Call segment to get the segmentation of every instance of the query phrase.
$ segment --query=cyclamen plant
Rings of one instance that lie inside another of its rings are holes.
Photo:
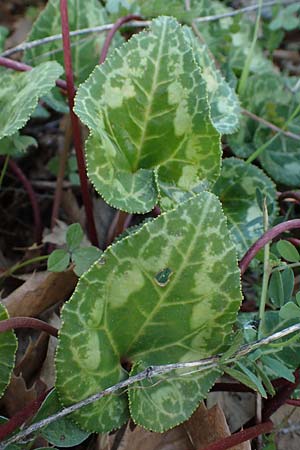
[[[162,432],[188,419],[224,372],[266,397],[275,394],[271,376],[283,376],[291,382],[295,381],[293,370],[298,367],[287,368],[280,348],[266,340],[256,344],[256,340],[299,322],[299,295],[293,300],[294,277],[289,264],[299,264],[300,256],[293,244],[278,243],[272,263],[265,264],[271,277],[269,292],[271,302],[279,309],[266,316],[263,307],[258,332],[243,315],[238,316],[242,301],[241,281],[238,260],[262,234],[267,221],[272,225],[278,214],[275,183],[259,168],[235,157],[227,158],[222,162],[221,136],[226,135],[235,155],[248,158],[253,139],[249,145],[244,140],[245,129],[238,126],[249,119],[241,113],[240,102],[234,89],[224,78],[209,50],[188,25],[183,26],[173,17],[161,16],[151,21],[148,28],[135,34],[126,43],[116,34],[110,55],[90,73],[94,59],[86,59],[84,45],[79,41],[73,49],[75,80],[80,83],[75,100],[74,112],[89,129],[85,152],[89,180],[108,204],[127,213],[148,214],[157,205],[162,213],[158,217],[135,228],[106,249],[99,259],[100,251],[94,248],[81,250],[82,230],[75,224],[67,232],[67,250],[57,250],[49,257],[48,270],[64,270],[72,259],[80,279],[73,295],[63,308],[56,357],[56,389],[46,400],[34,421],[42,420],[48,414],[82,401],[105,389],[123,382],[127,390],[97,398],[72,412],[71,421],[59,422],[72,427],[78,444],[91,432],[104,433],[118,428],[131,417],[135,423],[147,429]],[[48,94],[63,71],[57,62],[46,62],[27,73],[7,75],[9,98],[15,89],[18,93],[3,122],[1,138],[13,137],[28,119],[40,97]],[[14,361],[15,338],[12,331],[0,334],[0,347],[5,352],[1,362],[0,393],[5,390]],[[40,38],[50,17],[54,35],[59,24],[59,0],[51,0],[33,28],[30,39]],[[242,275],[259,250],[282,231],[300,227],[296,219],[260,240],[240,262]],[[80,3],[81,12],[91,7],[84,26],[94,25],[91,12],[95,11],[100,22],[106,20],[106,11],[94,0]],[[107,1],[107,11],[116,14],[120,11],[139,13],[147,11],[147,2],[140,1],[136,11],[124,2]],[[275,181],[281,181],[278,171],[279,160],[271,165],[260,149],[260,162]],[[242,100],[255,103],[257,109],[263,100],[250,97],[255,79],[251,79]],[[189,13],[179,8],[177,17],[187,23],[200,10],[195,6]],[[24,56],[33,64],[44,53],[30,48]],[[207,365],[190,370],[185,363],[207,359]],[[156,372],[154,368],[180,362],[172,372]],[[261,142],[267,131],[259,125],[254,132],[256,142]],[[46,427],[43,435],[56,446],[60,444]],[[89,55],[96,56],[101,39],[93,42]],[[297,326],[275,336],[276,340],[298,330]],[[21,96],[28,107],[26,112],[16,106]],[[298,341],[287,342],[292,353],[299,348]],[[287,159],[296,157],[294,146],[285,152]],[[129,386],[125,382],[141,373],[145,375]],[[297,108],[288,113],[290,124],[299,112]],[[70,77],[66,76],[68,88],[70,107],[74,100],[70,92]],[[280,133],[269,145],[281,139],[295,139]],[[5,310],[0,304],[1,320],[8,319]],[[275,84],[281,82],[276,75],[271,74]],[[234,56],[232,68],[240,59]],[[288,107],[282,97],[280,106]],[[299,176],[293,172],[295,185]],[[71,69],[66,62],[66,73]],[[77,21],[72,15],[70,23]],[[66,60],[67,42],[64,46]]]

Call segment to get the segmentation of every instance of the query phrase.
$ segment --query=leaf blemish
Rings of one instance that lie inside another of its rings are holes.
[[[169,268],[164,268],[155,275],[154,278],[157,284],[162,287],[166,286],[169,283],[171,275],[173,274],[173,271]]]

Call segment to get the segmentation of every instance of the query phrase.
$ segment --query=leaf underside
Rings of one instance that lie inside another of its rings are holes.
[[[8,331],[0,334],[0,382],[0,397],[2,396],[7,385],[10,379],[11,373],[13,369],[14,365],[15,355],[17,344],[16,337],[12,331]],[[8,319],[8,315],[4,307],[0,302],[0,321]]]
[[[221,160],[219,136],[211,122],[205,84],[199,67],[195,60],[191,46],[181,27],[174,18],[160,17],[152,22],[150,29],[135,35],[120,48],[115,50],[102,66],[97,66],[87,81],[79,87],[75,103],[75,112],[90,129],[91,135],[87,142],[86,149],[89,177],[97,190],[109,204],[122,210],[141,213],[149,211],[159,202],[163,210],[169,209],[215,181],[219,173]]]
[[[57,379],[56,387],[61,401],[66,406],[89,396],[128,377],[128,370],[133,366],[132,373],[151,365],[194,360],[210,356],[225,349],[241,301],[240,282],[235,252],[218,199],[212,194],[204,192],[171,211],[144,225],[135,233],[109,247],[100,260],[82,277],[72,298],[63,309],[63,325],[61,329],[56,361]],[[166,381],[161,377],[141,382],[139,386],[129,389],[130,414],[134,421],[146,428],[156,431],[168,429],[187,419],[205,396],[215,381],[220,371],[213,369],[208,371],[189,374],[180,372],[172,373]],[[118,395],[105,397],[74,414],[73,419],[84,429],[90,431],[105,432],[121,426],[129,417],[127,395],[123,392]]]
[[[14,135],[17,131],[23,127],[30,117],[38,103],[38,99],[49,92],[55,84],[56,79],[58,79],[62,73],[62,67],[58,64],[54,62],[48,62],[42,64],[27,72],[17,73],[6,71],[1,74],[0,101],[0,139],[6,136]]]

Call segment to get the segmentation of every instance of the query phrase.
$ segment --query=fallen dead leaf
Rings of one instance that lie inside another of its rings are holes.
[[[35,400],[36,400],[38,394],[35,385],[28,389],[26,385],[25,381],[21,374],[17,376],[14,373],[11,378],[10,383],[7,388],[4,395],[0,401],[1,409],[5,410],[5,412],[8,417],[12,417],[21,410],[28,404]]]
[[[232,433],[241,428],[243,424],[252,418],[255,414],[255,396],[251,393],[223,392],[212,392],[208,394],[207,403],[207,407],[210,408],[215,404],[219,404],[223,411],[226,417],[227,422]]]
[[[46,229],[44,230],[43,235],[43,243],[49,243],[54,244],[57,246],[61,246],[65,245],[66,239],[66,233],[68,226],[65,222],[62,221],[57,219],[56,224],[52,230]]]
[[[76,197],[74,193],[71,189],[62,190],[61,205],[70,223],[74,223],[79,222],[83,229],[85,229],[85,216],[84,209],[79,207],[79,205]]]
[[[194,449],[184,429],[180,426],[174,428],[164,433],[157,433],[146,430],[138,426],[136,426],[132,431],[129,424],[127,424],[124,434],[118,446],[118,450],[194,450]],[[115,441],[118,437],[118,432],[113,435],[105,435],[99,436],[97,441],[96,450],[112,450],[116,448]]]
[[[46,356],[47,352],[49,337],[46,333],[41,333],[35,341],[29,338],[29,343],[26,349],[25,353],[17,364],[14,370],[15,374],[18,375],[21,373],[26,383],[30,385],[33,381],[34,376],[40,369]]]
[[[55,353],[57,345],[57,340],[54,336],[50,336],[48,345],[47,354],[40,372],[40,376],[39,377],[41,381],[46,387],[47,390],[53,387],[55,383]],[[61,321],[59,317],[54,313],[53,313],[48,321],[51,325],[59,329],[61,325]]]
[[[33,273],[28,280],[8,296],[1,301],[6,307],[11,318],[12,317],[19,316],[36,317],[50,307],[69,298],[75,287],[78,279],[72,270],[70,269],[63,272],[56,273],[44,272]]]
[[[186,431],[193,445],[194,449],[198,450],[203,449],[208,445],[218,440],[231,435],[224,413],[219,405],[215,405],[209,409],[207,409],[203,402],[187,422],[185,422],[182,426]],[[246,442],[231,448],[231,450],[251,450],[250,441]]]

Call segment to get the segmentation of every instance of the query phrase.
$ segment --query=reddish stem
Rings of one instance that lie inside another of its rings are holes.
[[[76,153],[79,174],[83,201],[86,213],[88,234],[92,244],[98,246],[98,239],[94,220],[92,203],[89,192],[87,175],[86,174],[86,167],[81,137],[80,121],[73,111],[74,104],[75,90],[72,66],[71,50],[69,30],[68,13],[68,0],[60,0],[60,6],[62,29],[64,59],[67,87],[67,92],[72,126],[74,139],[74,145]]]
[[[271,421],[267,421],[244,430],[242,430],[227,437],[221,439],[209,445],[201,450],[226,450],[255,438],[260,435],[266,433],[271,432],[273,428],[273,424]]]
[[[107,56],[112,40],[117,31],[121,28],[122,25],[126,23],[134,20],[139,21],[143,20],[140,16],[132,14],[120,18],[116,21],[112,28],[109,31],[106,38],[102,49],[101,54],[99,61],[99,64],[102,64],[105,60]]]
[[[300,219],[294,219],[279,224],[275,226],[266,232],[253,244],[240,261],[239,265],[242,276],[249,266],[249,265],[252,260],[256,255],[267,243],[271,241],[279,235],[284,232],[296,228],[300,228]]]
[[[115,215],[108,231],[107,239],[106,244],[107,247],[111,244],[116,237],[125,231],[125,230],[130,224],[131,218],[132,220],[132,215],[122,211],[117,211]]]
[[[273,413],[275,413],[281,406],[287,402],[297,387],[299,383],[299,369],[297,369],[295,373],[295,383],[287,382],[287,385],[278,391],[275,396],[265,401],[264,406],[262,412],[262,420],[265,421],[269,419]]]
[[[1,66],[12,69],[18,71],[28,71],[32,70],[33,67],[23,63],[8,58],[0,57],[0,66]],[[68,89],[67,88],[67,85],[65,81],[61,80],[56,80],[56,85],[60,88],[64,90]]]
[[[157,217],[161,214],[161,210],[159,206],[157,204],[152,211],[152,215],[155,217]]]
[[[40,244],[42,237],[42,226],[41,215],[39,206],[35,192],[29,180],[21,169],[16,162],[11,159],[10,158],[8,163],[10,168],[18,178],[23,185],[27,193],[31,203],[34,218],[35,230],[35,241]],[[1,162],[3,159],[1,156],[0,158]]]
[[[293,406],[300,407],[300,399],[288,399],[286,402],[286,404]]]
[[[59,214],[59,210],[61,202],[63,187],[64,178],[70,149],[72,131],[71,126],[70,119],[68,116],[66,123],[65,129],[64,144],[59,157],[59,167],[56,180],[56,184],[53,203],[52,207],[51,220],[51,230],[53,230],[56,224]]]
[[[15,317],[0,321],[0,333],[19,328],[30,328],[43,331],[55,337],[59,336],[58,335],[58,330],[54,327],[47,323],[38,319],[27,317]]]
[[[300,239],[294,238],[287,238],[286,240],[292,243],[294,246],[299,247],[300,247]]]
[[[26,421],[36,414],[44,400],[50,391],[48,390],[40,395],[37,399],[27,405],[20,411],[6,422],[0,426],[0,442],[4,440],[5,438],[16,430]]]

